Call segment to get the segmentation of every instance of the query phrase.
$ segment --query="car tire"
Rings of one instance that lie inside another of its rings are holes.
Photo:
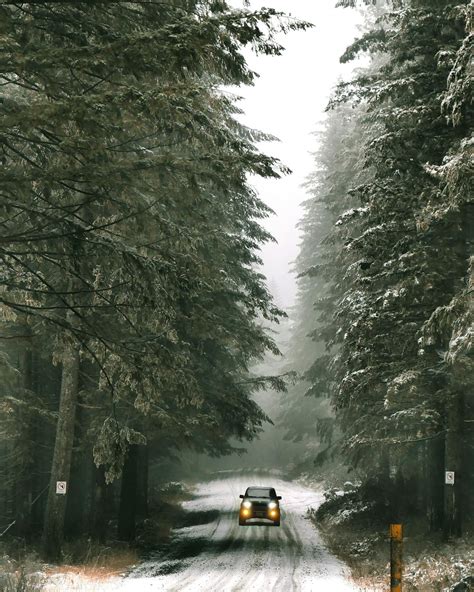
[[[280,521],[274,521],[273,525],[276,526],[280,526]]]
[[[240,520],[239,518],[239,526],[244,526],[246,525],[246,521]]]

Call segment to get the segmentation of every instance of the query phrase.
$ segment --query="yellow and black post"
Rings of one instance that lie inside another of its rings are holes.
[[[390,524],[390,531],[391,553],[391,583],[390,592],[402,592],[402,551],[403,531],[402,524]]]

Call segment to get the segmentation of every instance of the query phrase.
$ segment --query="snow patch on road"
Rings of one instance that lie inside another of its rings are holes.
[[[73,581],[67,586],[47,588],[47,592],[55,592],[59,589],[86,592],[93,590],[120,592],[164,591],[169,592],[315,592],[354,592],[359,589],[348,580],[350,571],[326,549],[318,532],[307,517],[308,509],[318,507],[323,500],[322,493],[297,484],[266,475],[224,476],[196,487],[195,498],[182,504],[188,512],[218,511],[217,518],[207,523],[175,530],[169,557],[154,557],[139,566],[123,579],[114,579],[91,587],[83,581],[77,589]],[[266,526],[238,526],[239,495],[250,485],[273,486],[281,497],[282,520],[280,527]]]

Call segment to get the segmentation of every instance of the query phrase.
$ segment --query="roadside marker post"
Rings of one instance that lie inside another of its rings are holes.
[[[402,552],[403,530],[402,524],[390,524],[390,531],[391,555],[391,583],[390,592],[402,592]]]

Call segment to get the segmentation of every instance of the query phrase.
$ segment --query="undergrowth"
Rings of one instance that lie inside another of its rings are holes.
[[[66,540],[63,545],[63,558],[60,565],[46,565],[39,560],[40,540],[27,542],[17,537],[5,538],[0,544],[0,592],[39,592],[44,590],[63,589],[66,581],[68,590],[82,590],[80,582],[84,582],[84,590],[88,590],[86,582],[104,580],[129,572],[149,552],[169,545],[173,528],[207,521],[209,516],[202,516],[198,513],[186,513],[181,505],[181,501],[192,498],[192,493],[179,482],[170,482],[152,493],[149,508],[149,516],[137,523],[137,537],[132,545],[111,538],[105,545],[87,536]],[[110,530],[114,530],[114,525],[110,525]]]
[[[319,528],[330,550],[350,567],[354,581],[363,591],[380,591],[389,589],[390,571],[390,542],[388,534],[390,520],[387,504],[378,500],[384,499],[375,492],[366,488],[350,487],[345,490],[331,490],[325,494],[326,500],[317,511],[311,510],[309,516]],[[424,518],[413,513],[405,522],[403,547],[404,563],[403,592],[474,592],[474,532],[467,532],[463,538],[449,543],[443,542],[440,533],[427,532]]]

